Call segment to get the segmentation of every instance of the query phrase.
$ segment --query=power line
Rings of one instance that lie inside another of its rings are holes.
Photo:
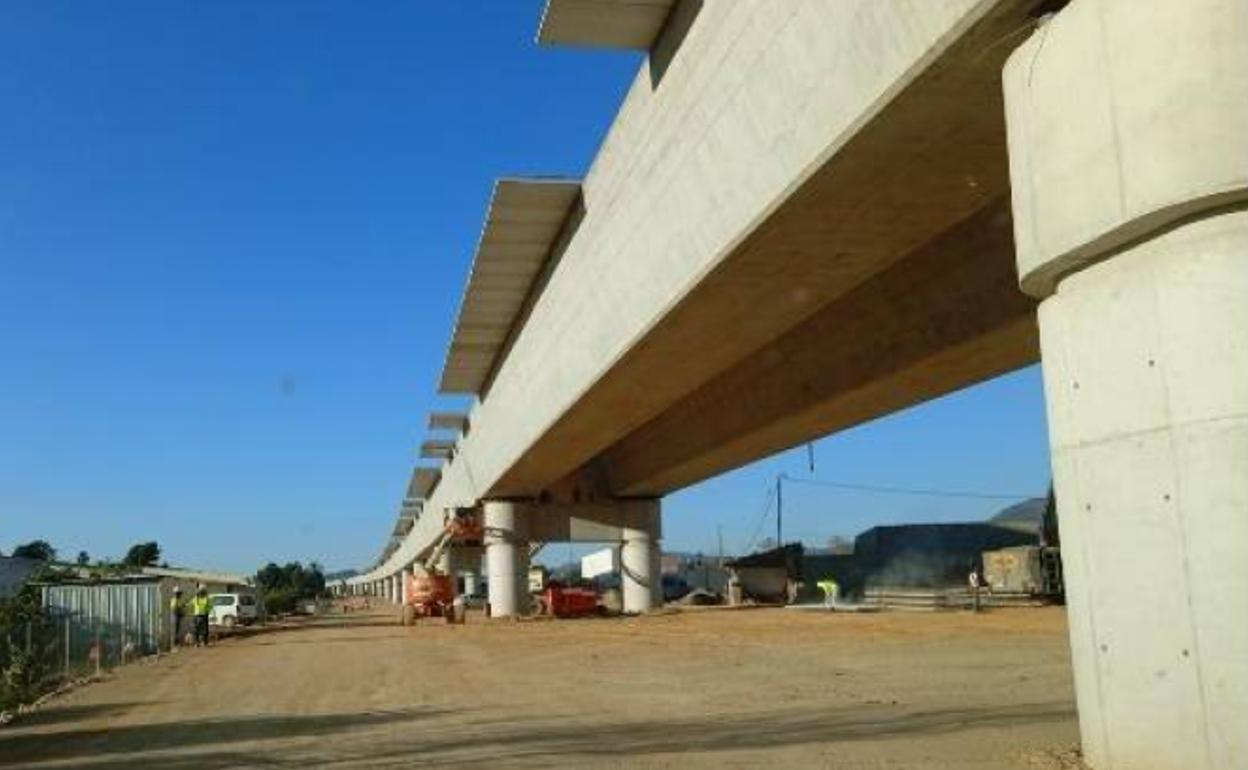
[[[936,497],[977,499],[1007,500],[1018,501],[1039,497],[1044,495],[988,492],[883,486],[792,477],[786,475],[784,480],[793,483],[846,490],[888,494]]]
[[[752,550],[768,514],[774,501],[772,494],[772,486],[768,485],[765,493],[763,509],[756,526],[750,538],[746,543],[745,551],[748,552]]]

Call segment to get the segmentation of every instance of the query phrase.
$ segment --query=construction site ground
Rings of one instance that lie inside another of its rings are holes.
[[[235,639],[124,668],[0,729],[0,767],[40,768],[212,770],[242,767],[281,768],[533,767],[674,768],[1075,768],[1078,739],[1064,613],[1061,608],[995,610],[991,612],[840,614],[779,609],[687,610],[636,618],[509,622],[470,617],[467,625],[400,627],[389,608],[325,619],[299,628]]]

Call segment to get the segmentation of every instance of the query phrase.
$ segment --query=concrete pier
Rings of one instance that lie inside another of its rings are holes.
[[[620,560],[624,611],[628,613],[639,613],[648,611],[662,604],[662,596],[660,580],[660,561],[658,535],[659,531],[659,502],[654,501],[651,526],[623,528]]]
[[[457,578],[459,567],[459,554],[455,546],[451,545],[446,547],[437,561],[436,568],[439,572],[452,578],[453,580]]]
[[[459,552],[458,565],[459,573],[462,577],[463,589],[462,593],[467,596],[474,596],[479,592],[482,566],[482,549],[478,547],[464,548]]]
[[[1042,300],[1038,312],[1053,463],[1067,583],[1075,681],[1085,758],[1095,770],[1154,768],[1228,770],[1248,767],[1248,507],[1248,105],[1248,16],[1240,4],[1215,0],[1159,0],[1147,3],[1075,0],[1014,54],[1004,72],[1019,277],[1025,290]]]
[[[527,611],[528,542],[525,533],[525,517],[517,504],[509,501],[485,501],[484,506],[484,517],[486,557],[488,576],[488,598],[491,617],[508,617],[523,614]]]
[[[469,569],[464,571],[463,576],[463,592],[465,596],[474,596],[478,593],[480,584],[479,581],[479,569]]]

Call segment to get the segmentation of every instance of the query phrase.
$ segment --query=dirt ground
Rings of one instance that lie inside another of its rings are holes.
[[[1052,609],[999,610],[984,614],[830,614],[778,609],[689,611],[630,619],[506,622],[471,617],[468,626],[398,627],[387,614],[325,621],[303,629],[238,639],[128,667],[0,730],[0,767],[42,768],[215,770],[222,768],[403,768],[416,766],[622,768],[1037,768],[1045,770],[1076,767],[1077,730],[1063,611]]]

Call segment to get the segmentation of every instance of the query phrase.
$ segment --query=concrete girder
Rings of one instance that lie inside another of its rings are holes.
[[[830,0],[793,5],[789,13],[775,13],[769,4],[705,3],[662,81],[661,93],[641,70],[583,185],[585,213],[500,367],[488,395],[472,408],[472,432],[464,438],[409,536],[365,580],[424,557],[442,529],[442,512],[494,498],[538,498],[680,400],[867,279],[1003,195],[1007,189],[998,66],[1029,23],[1029,0],[944,0],[939,3],[882,3],[865,0]],[[591,481],[606,475],[592,467],[587,487],[601,497],[611,491]],[[582,488],[558,500],[586,499]]]
[[[1000,70],[1011,48],[998,43],[1027,26],[1032,2],[979,3],[959,21],[967,26],[934,48],[886,92],[880,93],[840,135],[828,135],[828,146],[724,251],[711,260],[616,356],[604,351],[609,367],[599,372],[556,419],[535,435],[489,487],[490,496],[535,497],[670,408],[673,404],[845,294],[1009,191]],[[685,45],[694,46],[704,24],[711,33],[722,9],[707,6]],[[543,304],[560,301],[558,275],[532,316],[539,323],[546,314]],[[588,186],[586,228],[595,222],[594,199]],[[522,356],[533,330],[526,329],[513,352]],[[716,175],[698,179],[714,195]],[[892,14],[887,4],[877,4],[869,13]],[[564,262],[574,260],[579,246],[574,241]],[[932,4],[931,8],[955,8],[958,4]]]
[[[597,465],[607,470],[610,488],[618,494],[654,494],[681,487],[764,456],[1035,362],[1039,356],[1033,301],[1018,291],[1008,203],[997,201],[867,281],[689,395],[598,457]]]

